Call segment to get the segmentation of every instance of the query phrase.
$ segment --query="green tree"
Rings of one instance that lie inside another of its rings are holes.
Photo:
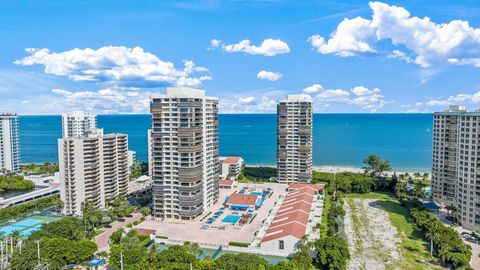
[[[96,244],[89,240],[81,240],[77,241],[64,238],[45,238],[40,240],[41,259],[42,263],[49,263],[49,269],[59,269],[68,264],[85,265],[90,260],[97,249]],[[36,241],[28,240],[22,249],[14,253],[10,267],[13,269],[34,269],[34,267],[37,263],[37,246]]]
[[[238,254],[225,254],[216,260],[216,270],[249,270],[266,269],[270,269],[272,266],[264,259],[258,256],[251,254],[243,253]]]
[[[32,239],[39,239],[44,237],[51,238],[63,238],[71,240],[78,240],[83,239],[85,234],[83,221],[81,219],[74,217],[66,217],[59,220],[48,223],[43,225],[41,230],[39,230],[31,234],[29,238]]]
[[[137,246],[128,246],[123,244],[121,245],[112,245],[110,249],[109,264],[113,269],[120,269],[120,256],[122,255],[124,270],[138,270],[145,266],[148,254],[143,247]],[[163,269],[162,267],[158,269]]]
[[[320,269],[337,270],[341,270],[346,269],[347,263],[350,257],[347,243],[344,238],[336,237],[328,237],[319,239],[315,243],[315,248],[317,252],[317,257],[316,261],[320,268]]]
[[[391,165],[389,161],[382,161],[380,157],[376,155],[370,155],[362,162],[365,164],[364,168],[366,172],[368,172],[373,176],[378,176],[382,175],[383,172],[387,171],[391,171]]]

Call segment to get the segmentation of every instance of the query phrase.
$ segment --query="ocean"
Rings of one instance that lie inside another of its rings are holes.
[[[390,161],[394,169],[398,171],[420,172],[429,172],[431,168],[432,134],[432,114],[314,114],[313,162],[315,166],[328,166],[361,167],[363,159],[370,154],[375,154]],[[248,165],[274,165],[276,161],[276,114],[221,114],[219,118],[219,139],[220,155],[225,156],[235,155],[243,157]],[[58,162],[57,139],[61,137],[61,116],[19,116],[21,159],[22,163]],[[97,120],[98,127],[103,128],[105,133],[126,133],[129,137],[129,148],[137,152],[137,158],[142,161],[147,161],[147,130],[150,126],[150,115],[98,115]]]

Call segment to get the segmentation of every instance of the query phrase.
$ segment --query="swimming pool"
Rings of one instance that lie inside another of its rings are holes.
[[[10,224],[0,227],[0,235],[4,236],[8,235],[16,231],[20,232],[20,237],[28,237],[34,232],[40,229],[42,225],[58,219],[60,218],[56,217],[44,216],[39,215],[35,215],[27,218],[22,219]]]
[[[260,196],[264,193],[263,192],[259,192],[255,191],[256,192],[250,192],[250,195],[255,195]]]
[[[241,217],[239,216],[233,215],[230,215],[226,216],[226,217],[222,219],[222,222],[235,224],[235,223],[239,221]]]

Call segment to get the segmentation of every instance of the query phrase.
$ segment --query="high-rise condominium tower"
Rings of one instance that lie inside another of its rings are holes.
[[[312,98],[304,94],[288,95],[286,100],[281,100],[277,105],[277,181],[281,183],[291,183],[296,182],[307,183],[311,181],[312,175],[312,125],[313,121],[312,114]]]
[[[218,98],[204,96],[206,91],[188,88],[167,88],[167,95],[154,95],[151,102],[152,128],[150,133],[151,169],[153,182],[154,214],[155,218],[169,218],[189,220],[201,215],[208,207],[218,200],[219,161],[218,144]]]
[[[64,203],[64,213],[71,214],[82,215],[82,203],[88,201],[99,207],[105,207],[108,202],[119,196],[125,196],[127,192],[128,182],[128,137],[124,134],[110,134],[104,135],[93,130],[88,136],[59,139],[58,143],[60,176],[61,182],[60,189],[61,199]]]
[[[463,106],[452,106],[444,112],[438,112],[434,114],[433,144],[432,161],[432,191],[435,201],[455,208],[460,223],[466,228],[471,229],[480,230],[480,126],[480,111],[467,112]]]
[[[0,113],[0,170],[5,170],[13,172],[17,172],[20,171],[20,164],[19,141],[18,122],[18,118],[16,114],[4,113]]]
[[[96,115],[87,113],[80,111],[72,111],[74,112],[62,113],[62,130],[63,138],[77,137],[81,137],[96,128]]]

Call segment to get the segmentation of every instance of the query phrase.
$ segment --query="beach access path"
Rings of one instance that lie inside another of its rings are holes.
[[[94,241],[97,245],[98,247],[98,251],[104,251],[108,252],[110,250],[109,239],[112,234],[119,229],[125,227],[129,224],[136,221],[141,219],[142,215],[143,214],[137,213],[133,213],[131,217],[126,217],[121,221],[116,221],[110,224],[112,226],[109,228],[103,228],[104,232],[96,236],[95,235]]]

